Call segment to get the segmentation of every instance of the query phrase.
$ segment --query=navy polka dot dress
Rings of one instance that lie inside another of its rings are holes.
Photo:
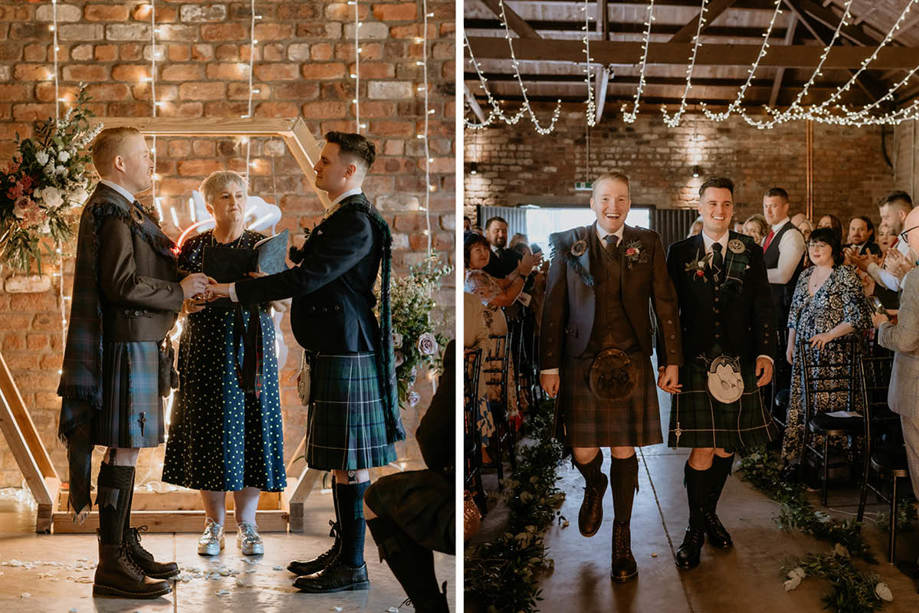
[[[287,486],[283,456],[283,439],[274,326],[265,304],[258,309],[262,327],[262,388],[258,399],[242,390],[237,375],[237,358],[234,354],[234,310],[210,307],[186,317],[180,341],[178,363],[180,386],[174,402],[164,464],[163,481],[194,489],[217,491],[236,491],[246,487],[255,487],[265,491],[281,491]],[[204,247],[218,245],[211,230],[184,242],[179,258],[179,269],[190,272],[201,272]],[[251,248],[265,236],[255,232],[245,231],[239,239],[221,247]],[[244,349],[240,342],[238,363],[242,365]],[[244,312],[244,322],[248,327],[249,313]]]

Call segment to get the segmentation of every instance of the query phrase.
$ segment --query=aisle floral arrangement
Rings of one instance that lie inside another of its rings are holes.
[[[93,114],[85,107],[89,100],[82,86],[77,99],[61,120],[49,119],[36,123],[34,137],[21,140],[17,134],[17,151],[8,167],[0,173],[0,260],[16,272],[29,272],[33,266],[41,273],[43,255],[52,255],[52,245],[57,248],[72,237],[75,210],[86,199],[89,177],[87,167],[91,157],[83,151],[101,129],[101,124],[91,129],[89,119]]]
[[[557,486],[558,470],[562,457],[562,446],[552,437],[553,409],[550,401],[542,405],[539,410],[529,415],[524,425],[527,442],[519,445],[517,469],[505,483],[509,516],[504,534],[491,542],[467,549],[465,556],[465,589],[468,601],[470,595],[491,613],[508,611],[530,613],[537,610],[537,603],[541,598],[539,584],[542,573],[554,567],[554,561],[548,557],[543,534],[554,521],[568,525],[558,510],[566,496]]]
[[[444,276],[452,273],[453,267],[443,263],[439,255],[433,254],[418,265],[411,267],[408,275],[403,277],[392,276],[390,284],[390,297],[396,370],[400,407],[414,407],[420,400],[420,396],[413,390],[418,371],[423,367],[438,368],[441,361],[441,351],[449,339],[441,332],[443,326],[436,326],[431,320],[431,313],[435,305],[434,294]]]
[[[782,462],[777,452],[761,450],[745,455],[740,464],[744,479],[782,506],[777,521],[784,530],[797,529],[816,538],[833,544],[833,549],[827,553],[810,553],[799,559],[786,561],[782,570],[786,572],[784,586],[787,591],[793,590],[808,576],[823,578],[830,582],[831,590],[823,596],[824,608],[838,613],[865,613],[879,609],[887,602],[893,600],[893,595],[887,585],[879,580],[876,574],[863,571],[853,564],[852,555],[874,564],[875,558],[861,535],[858,524],[854,520],[841,521],[813,508],[808,501],[805,486],[799,483],[790,483],[782,478]]]

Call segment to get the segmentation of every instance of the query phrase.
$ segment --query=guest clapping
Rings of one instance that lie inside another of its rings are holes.
[[[200,555],[218,555],[224,547],[225,498],[228,491],[234,492],[238,545],[244,555],[261,555],[265,550],[256,525],[256,512],[260,491],[281,491],[287,486],[283,457],[283,440],[274,327],[268,304],[247,307],[238,303],[186,301],[187,318],[180,342],[178,364],[181,380],[166,450],[163,480],[200,491],[206,514],[206,524],[197,549]],[[184,242],[179,255],[179,267],[189,271],[202,271],[204,259],[219,256],[221,249],[252,249],[264,235],[245,229],[246,183],[236,172],[216,171],[201,184],[208,211],[214,216],[216,227]],[[271,304],[286,311],[285,302]]]

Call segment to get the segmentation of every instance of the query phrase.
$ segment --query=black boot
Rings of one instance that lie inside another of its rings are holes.
[[[614,519],[612,545],[611,576],[612,581],[621,583],[626,582],[636,577],[638,573],[637,565],[630,548],[630,523],[634,494],[638,490],[637,473],[637,457],[634,455],[625,459],[611,458],[610,479],[614,508]]]
[[[707,484],[708,485],[704,500],[704,515],[705,530],[709,544],[721,549],[728,549],[732,547],[733,543],[730,535],[720,521],[716,513],[716,507],[727,478],[731,471],[734,455],[725,458],[715,455],[711,469],[706,471],[708,475]]]
[[[438,586],[434,569],[433,552],[419,545],[390,518],[383,516],[367,519],[367,524],[379,549],[381,558],[386,562],[410,599],[415,610],[421,613],[448,613],[445,594]]]
[[[340,550],[341,542],[337,488],[335,480],[333,476],[332,485],[333,504],[335,515],[335,521],[330,520],[329,524],[331,528],[329,536],[335,538],[332,547],[315,558],[310,560],[295,560],[290,563],[287,568],[289,571],[299,576],[310,575],[320,571],[329,566]]]
[[[602,472],[602,453],[599,449],[594,458],[585,464],[580,464],[572,457],[573,463],[585,479],[584,495],[578,517],[578,524],[581,534],[586,537],[591,537],[596,533],[602,523],[603,513],[603,499],[607,486],[607,477]]]
[[[343,485],[337,484],[339,509],[341,528],[341,545],[338,553],[327,567],[317,573],[298,577],[293,585],[302,591],[312,593],[326,593],[369,589],[369,581],[366,564],[363,558],[364,538],[366,526],[363,514],[363,496],[370,482]]]
[[[155,579],[145,576],[144,572],[133,560],[128,552],[124,535],[129,505],[130,490],[133,485],[134,467],[118,466],[103,462],[101,466],[98,481],[97,505],[99,509],[99,561],[94,578],[93,595],[107,595],[128,598],[155,598],[172,591],[168,581]]]
[[[154,560],[154,556],[142,547],[140,534],[147,531],[147,525],[136,528],[130,526],[131,509],[133,501],[134,479],[136,475],[135,469],[131,467],[132,478],[128,496],[125,525],[123,537],[128,554],[131,558],[144,572],[146,576],[159,579],[168,579],[176,576],[180,573],[176,562],[161,563]]]
[[[683,541],[676,554],[676,565],[683,569],[693,569],[700,563],[700,556],[705,537],[705,526],[703,508],[707,471],[698,471],[692,468],[687,460],[685,467],[685,483],[690,512],[689,526],[686,531]]]

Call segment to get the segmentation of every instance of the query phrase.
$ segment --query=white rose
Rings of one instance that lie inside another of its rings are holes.
[[[420,401],[420,395],[413,391],[409,395],[408,399],[410,407],[416,406]]]
[[[70,158],[71,157],[69,152],[65,150],[64,150],[60,152],[58,156],[58,160],[62,163],[66,163]]]
[[[889,602],[893,600],[893,595],[886,583],[880,582],[875,588],[875,593],[879,599],[884,601]]]
[[[432,355],[436,353],[438,349],[436,338],[432,333],[426,332],[419,337],[417,345],[419,351],[424,355]]]
[[[44,166],[43,171],[45,175],[51,177],[54,175],[55,169],[53,162]]]
[[[401,334],[393,330],[392,335],[393,347],[396,349],[401,348],[403,340],[403,338]]]
[[[785,591],[790,591],[795,589],[798,587],[802,580],[800,576],[795,576],[789,579],[784,582],[784,587]]]
[[[49,159],[49,154],[43,150],[36,153],[36,160],[40,166],[44,166],[48,163]]]
[[[55,167],[55,174],[62,176],[67,174],[67,169],[65,166],[59,165]]]
[[[86,191],[82,186],[73,191],[68,194],[67,199],[68,203],[82,203],[87,199],[88,195]]]
[[[44,203],[46,207],[54,209],[58,208],[63,202],[63,198],[60,190],[52,186],[48,186],[39,191],[38,195]]]

